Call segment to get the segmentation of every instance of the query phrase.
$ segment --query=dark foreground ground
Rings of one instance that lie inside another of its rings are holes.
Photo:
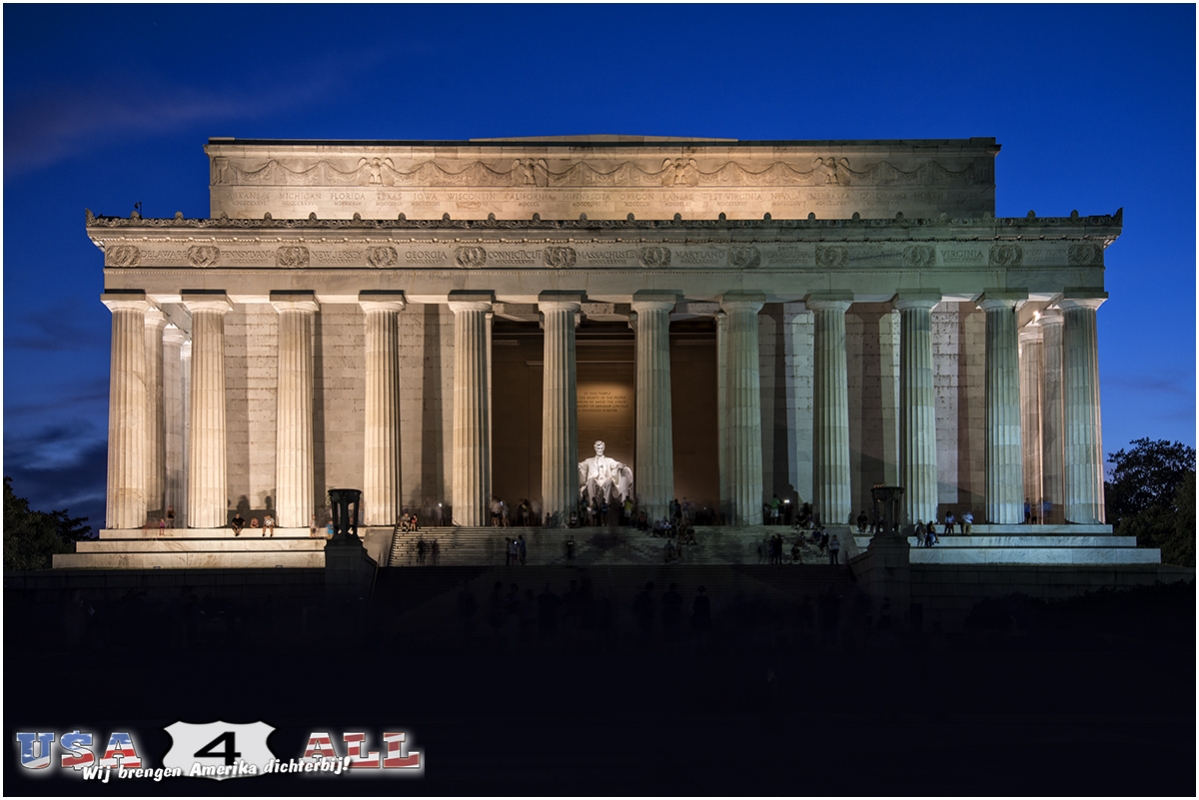
[[[3,786],[5,795],[289,795],[368,794],[410,795],[1193,795],[1196,789],[1194,593],[1193,586],[1142,590],[1137,598],[1108,597],[1040,611],[1036,624],[1011,627],[1016,615],[993,614],[1001,623],[959,635],[896,635],[882,630],[830,639],[820,630],[777,624],[770,629],[740,630],[738,620],[717,620],[706,650],[687,630],[668,643],[659,625],[644,638],[633,630],[605,641],[562,624],[555,639],[489,630],[482,618],[469,639],[452,614],[438,636],[370,636],[370,622],[337,624],[303,643],[269,642],[253,635],[193,643],[165,631],[108,624],[104,639],[63,649],[14,620],[19,604],[6,603],[4,722],[8,749]],[[376,751],[384,730],[403,729],[427,760],[423,777],[349,775],[338,778],[270,776],[219,782],[190,778],[167,781],[81,782],[52,767],[43,776],[18,766],[15,731],[94,730],[103,740],[113,730],[133,730],[148,764],[158,767],[172,740],[161,728],[178,721],[268,722],[271,750],[283,758],[300,757],[310,732],[364,731]]]

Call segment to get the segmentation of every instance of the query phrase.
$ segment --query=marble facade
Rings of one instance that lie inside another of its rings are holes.
[[[363,487],[366,525],[390,525],[402,508],[450,507],[457,524],[485,524],[490,496],[536,501],[544,512],[566,510],[576,458],[591,451],[577,399],[611,377],[632,435],[609,439],[609,455],[635,467],[636,492],[654,513],[675,497],[720,507],[730,523],[758,524],[772,495],[812,503],[825,521],[843,525],[867,507],[873,484],[904,484],[908,519],[972,510],[977,520],[1006,525],[1023,522],[1023,500],[1049,499],[1054,522],[1103,523],[1096,314],[1104,298],[1104,251],[1122,232],[1122,214],[995,218],[994,139],[820,142],[578,137],[457,142],[323,142],[210,139],[210,217],[152,219],[87,216],[87,233],[104,255],[105,301],[114,314],[107,529],[132,529],[174,507],[177,521],[200,530],[222,527],[237,509],[271,513],[304,536],[329,487]],[[529,446],[513,444],[512,429],[523,430]]]

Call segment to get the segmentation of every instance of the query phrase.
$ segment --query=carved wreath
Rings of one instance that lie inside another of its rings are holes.
[[[757,247],[750,245],[734,245],[729,247],[728,254],[728,262],[731,267],[737,269],[752,269],[758,267],[760,263],[760,254]]]
[[[487,257],[487,253],[484,247],[478,246],[463,246],[457,248],[454,253],[455,260],[458,266],[468,268],[479,268],[485,265]]]
[[[220,251],[218,247],[209,245],[193,245],[187,249],[187,256],[189,263],[196,267],[210,267],[218,265],[220,260]]]
[[[641,247],[639,255],[639,261],[642,267],[653,269],[668,267],[671,262],[671,251],[669,247],[655,246]]]
[[[368,247],[365,253],[365,258],[368,265],[374,268],[388,268],[396,265],[398,257],[395,247],[385,246]]]
[[[1100,265],[1102,258],[1102,250],[1097,244],[1086,243],[1082,244],[1073,244],[1068,247],[1068,264],[1076,266],[1089,266]]]
[[[1009,244],[996,244],[991,246],[989,253],[989,262],[991,266],[1006,267],[1010,267],[1019,266],[1022,262],[1022,250],[1019,245]]]
[[[922,268],[933,266],[935,259],[935,248],[930,245],[909,245],[904,249],[903,256],[903,260],[906,265],[911,267]]]
[[[570,247],[554,246],[556,247],[546,247],[543,251],[544,262],[546,266],[557,269],[570,268],[574,267],[576,260],[576,253],[574,249]]]
[[[130,245],[119,245],[108,249],[107,253],[109,266],[120,267],[132,267],[137,265],[140,260],[140,251],[138,247]]]
[[[305,267],[309,265],[309,252],[307,247],[299,246],[280,246],[276,252],[276,263],[278,267],[291,268]]]
[[[817,246],[815,256],[817,266],[823,268],[837,268],[844,267],[848,262],[848,252],[846,247]]]

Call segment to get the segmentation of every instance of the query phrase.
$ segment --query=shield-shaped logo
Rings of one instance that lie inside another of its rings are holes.
[[[261,721],[247,724],[237,724],[218,721],[202,724],[177,722],[163,729],[172,737],[172,746],[163,759],[164,767],[181,769],[184,775],[204,777],[220,780],[236,777],[246,777],[261,774],[266,764],[275,758],[267,744],[267,738],[274,728]]]

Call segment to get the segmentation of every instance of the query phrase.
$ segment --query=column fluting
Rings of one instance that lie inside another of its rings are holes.
[[[900,366],[899,370],[900,452],[899,484],[904,487],[903,504],[906,523],[925,522],[936,518],[938,507],[935,395],[931,325],[931,310],[941,301],[941,294],[898,294],[894,304],[900,315]]]
[[[1020,374],[1016,305],[1027,298],[1027,294],[1015,292],[988,292],[978,302],[985,312],[986,493],[986,520],[993,524],[1019,524],[1023,522],[1023,453],[1021,441]]]
[[[1107,299],[1105,293],[1099,296],[1067,297],[1059,303],[1064,313],[1063,350],[1064,404],[1064,450],[1065,520],[1071,523],[1096,524],[1105,522],[1104,480],[1098,364],[1097,309]]]
[[[543,514],[558,514],[564,521],[578,506],[579,488],[576,350],[575,341],[576,320],[584,297],[581,293],[553,293],[539,295],[539,310],[542,316],[544,337],[543,353],[542,444],[542,469],[541,486]]]
[[[314,497],[313,364],[313,322],[319,307],[312,292],[272,292],[270,296],[272,305],[278,313],[278,364],[276,432],[276,517],[278,526],[282,528],[302,528],[308,526],[315,507]]]
[[[183,301],[192,318],[192,343],[188,461],[188,526],[194,528],[223,528],[228,522],[227,430],[226,424],[224,347],[225,343],[224,316],[233,306],[223,292],[183,292]]]
[[[143,292],[113,293],[103,293],[101,300],[112,313],[112,333],[111,344],[106,527],[110,529],[140,529],[146,522],[148,487],[146,417],[147,412],[146,335],[146,316],[150,306]]]
[[[758,314],[766,301],[762,295],[730,294],[721,298],[721,306],[727,318],[727,353],[725,403],[729,508],[728,523],[736,525],[762,525],[763,481]]]
[[[1043,452],[1041,411],[1042,405],[1042,377],[1044,373],[1043,336],[1041,326],[1035,321],[1019,330],[1019,344],[1022,435],[1024,486],[1024,495],[1031,506],[1033,516],[1040,520],[1042,516]]]
[[[721,310],[715,316],[717,340],[717,373],[718,449],[719,503],[720,514],[727,523],[732,521],[730,482],[728,451],[729,436],[727,420],[728,352],[728,316]]]
[[[1062,343],[1063,339],[1064,317],[1060,309],[1048,309],[1042,313],[1039,323],[1043,333],[1042,353],[1044,364],[1041,413],[1042,423],[1042,498],[1052,506],[1047,522],[1059,523],[1064,520],[1064,412]]]
[[[468,292],[450,292],[448,305],[455,316],[455,338],[452,514],[455,522],[463,526],[477,526],[486,524],[491,488],[488,386],[487,327],[493,300],[492,293]]]
[[[146,312],[144,342],[146,350],[146,424],[147,446],[146,450],[147,472],[146,505],[148,513],[165,514],[165,482],[166,465],[163,369],[163,333],[167,323],[166,316],[161,310],[151,309]]]
[[[366,329],[365,376],[365,408],[363,506],[364,521],[367,526],[393,526],[403,509],[401,464],[402,448],[400,416],[399,315],[406,307],[406,296],[400,291],[372,291],[359,293],[359,303],[364,312]]]
[[[184,384],[182,351],[186,338],[185,334],[173,324],[167,324],[162,336],[163,348],[163,417],[165,462],[164,509],[173,509],[175,515],[174,526],[182,526],[181,515],[183,509],[183,483],[185,472],[184,450],[183,445],[185,433],[184,410]]]
[[[848,392],[845,315],[852,302],[852,295],[845,292],[807,296],[806,305],[814,314],[813,459],[813,511],[825,525],[844,525],[849,522],[852,502],[850,466]]]
[[[679,299],[674,293],[638,292],[633,295],[632,309],[636,316],[635,328],[636,342],[636,437],[637,449],[634,474],[635,490],[650,521],[667,518],[674,491],[673,438],[670,349],[669,333],[670,315]]]

